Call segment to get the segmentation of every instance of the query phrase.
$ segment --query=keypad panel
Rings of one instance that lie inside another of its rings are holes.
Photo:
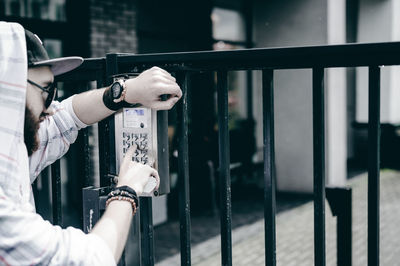
[[[149,143],[148,134],[146,133],[135,133],[123,132],[122,147],[123,155],[126,155],[125,154],[130,147],[135,144],[137,145],[137,148],[134,154],[133,153],[132,161],[134,161],[145,164],[149,164]]]

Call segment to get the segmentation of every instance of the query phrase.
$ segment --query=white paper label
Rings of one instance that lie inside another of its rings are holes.
[[[148,127],[147,123],[147,119],[148,113],[147,115],[148,110],[145,108],[126,108],[128,109],[124,109],[123,115],[123,119],[124,127],[127,128],[146,128]]]

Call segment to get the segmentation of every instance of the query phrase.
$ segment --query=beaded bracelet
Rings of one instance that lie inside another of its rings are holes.
[[[131,188],[127,186],[120,186],[122,187],[117,187],[108,194],[108,199],[115,196],[123,196],[128,197],[134,200],[137,208],[139,205],[139,203],[137,195],[135,191]]]
[[[106,204],[106,209],[110,203],[111,202],[115,200],[117,200],[121,201],[121,200],[130,202],[132,206],[133,211],[132,215],[134,215],[136,213],[137,209],[136,205],[135,200],[129,197],[123,196],[113,196],[115,197],[111,197],[107,199]]]

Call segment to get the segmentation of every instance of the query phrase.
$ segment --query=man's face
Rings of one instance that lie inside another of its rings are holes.
[[[46,112],[48,112],[45,107],[45,101],[49,93],[43,91],[39,88],[29,83],[27,85],[26,106],[31,110],[34,116],[37,120],[41,119]],[[41,86],[46,87],[54,81],[54,77],[53,74],[48,66],[41,66],[43,67],[28,68],[28,79]]]
[[[45,105],[45,101],[49,93],[43,91],[39,88],[27,82],[26,104],[25,117],[24,134],[24,138],[28,153],[29,156],[38,149],[39,145],[39,140],[37,134],[39,127],[40,122],[45,118],[45,116],[51,114],[50,110],[46,110]],[[49,67],[43,66],[44,67],[30,68],[28,70],[28,79],[43,87],[47,87],[47,86],[54,81],[54,77]]]

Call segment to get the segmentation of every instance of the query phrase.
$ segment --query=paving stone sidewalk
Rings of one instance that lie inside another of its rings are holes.
[[[277,246],[277,265],[288,266],[313,265],[313,203],[309,202],[298,207],[279,213],[276,218]],[[380,259],[381,265],[395,266],[400,264],[400,172],[388,170],[381,171],[380,210]],[[353,265],[367,266],[367,175],[363,174],[348,181],[348,186],[353,187]],[[232,238],[233,242],[233,265],[243,265],[250,266],[265,265],[264,258],[264,220],[259,220],[251,224],[242,226],[234,230]],[[192,247],[192,265],[207,266],[221,265],[220,248],[220,237],[216,236]],[[327,265],[336,265],[336,220],[333,216],[326,201],[326,257]],[[179,253],[156,264],[159,266],[180,265],[180,257]]]

